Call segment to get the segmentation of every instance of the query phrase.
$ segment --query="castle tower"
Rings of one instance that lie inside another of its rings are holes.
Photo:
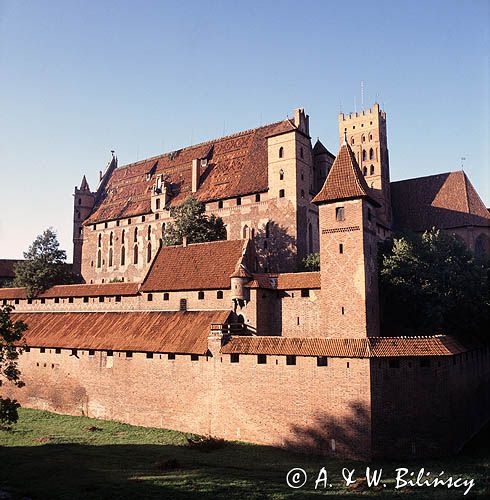
[[[368,186],[374,190],[373,195],[380,203],[381,207],[377,210],[378,218],[378,223],[389,229],[392,221],[391,208],[389,162],[386,127],[386,113],[380,109],[379,104],[375,103],[371,109],[364,110],[359,113],[339,114],[339,136],[341,144],[345,134]]]
[[[83,240],[83,222],[90,214],[95,202],[95,193],[92,193],[85,176],[84,175],[79,188],[75,186],[74,195],[73,230],[73,273],[77,275],[81,275],[82,252]]]
[[[319,206],[320,233],[321,315],[325,321],[325,336],[335,338],[362,338],[379,335],[379,301],[378,297],[377,260],[376,210],[379,205],[360,170],[352,150],[345,138],[322,189],[312,201]]]

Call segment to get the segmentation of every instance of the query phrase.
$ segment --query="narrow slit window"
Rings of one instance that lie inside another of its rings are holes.
[[[339,246],[339,253],[342,254],[344,253],[344,247],[342,243],[340,243]]]

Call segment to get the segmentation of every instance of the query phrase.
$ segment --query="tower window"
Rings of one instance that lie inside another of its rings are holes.
[[[160,208],[160,199],[158,199],[160,198],[156,199],[156,210],[159,210]]]
[[[351,145],[354,145],[355,144],[354,137],[351,137]]]
[[[102,236],[100,233],[98,236],[98,246],[100,249],[102,240]]]
[[[281,181],[284,180],[284,171],[281,169],[279,172],[279,178]]]
[[[169,299],[169,293],[164,293],[163,295],[163,299],[164,301],[168,301]]]
[[[108,228],[108,222],[105,222],[104,224],[104,228]]]
[[[344,221],[345,219],[345,210],[343,206],[341,207],[337,207],[336,210],[336,221]]]
[[[121,237],[121,243],[124,244],[125,242],[125,230],[123,229]]]
[[[146,219],[144,215],[141,217],[141,222],[145,222]]]
[[[138,228],[136,227],[134,231],[134,242],[137,242],[138,232]]]
[[[296,356],[292,355],[287,355],[286,358],[286,365],[296,365]]]
[[[150,240],[151,238],[151,225],[149,225],[148,228],[147,235],[147,239]]]
[[[101,251],[99,248],[97,255],[97,267],[100,268],[101,268],[102,257],[101,256]]]
[[[284,198],[285,196],[285,191],[286,190],[282,189],[280,190],[279,191],[279,198]]]
[[[133,251],[133,262],[134,264],[138,264],[138,245],[135,245]]]
[[[109,245],[112,246],[113,246],[113,232],[111,231],[109,239]]]
[[[283,158],[284,154],[284,149],[285,148],[281,147],[279,149],[279,158]]]
[[[223,299],[223,291],[219,290],[218,292],[217,290],[217,299]]]
[[[361,140],[363,144],[365,141],[365,135],[362,135],[362,136]]]
[[[129,226],[132,222],[131,219],[131,218],[130,219],[129,217],[127,222]]]
[[[344,315],[345,313],[345,309],[343,305],[341,308],[341,314]]]
[[[198,300],[204,300],[204,291],[199,291],[198,294]]]
[[[372,134],[369,134],[369,141],[372,141],[373,137]]]
[[[370,160],[374,159],[374,152],[373,148],[370,148],[369,153],[369,158]]]
[[[370,175],[374,175],[374,165],[371,165],[370,168]]]
[[[362,160],[365,161],[366,161],[367,157],[367,155],[366,150],[362,150]]]
[[[363,175],[366,176],[367,176],[368,171],[366,166],[365,168],[364,166],[363,171]]]
[[[344,248],[342,243],[340,243],[339,246],[339,253],[342,254],[344,253]]]

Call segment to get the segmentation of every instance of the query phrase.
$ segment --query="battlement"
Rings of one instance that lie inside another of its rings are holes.
[[[374,103],[373,107],[363,110],[359,112],[355,112],[346,114],[342,113],[339,114],[339,122],[357,121],[360,118],[374,115],[379,116],[384,120],[386,119],[386,113],[380,109],[380,105],[378,103]]]

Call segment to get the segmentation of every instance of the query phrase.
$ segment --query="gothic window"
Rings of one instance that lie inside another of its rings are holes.
[[[110,233],[109,241],[109,245],[112,246],[113,246],[113,232]]]
[[[245,225],[243,228],[242,234],[244,239],[246,239],[248,236],[248,225]]]
[[[351,137],[351,145],[354,145],[355,144],[354,137]]]
[[[113,265],[113,250],[111,247],[109,250],[109,267],[112,267]]]
[[[369,153],[369,158],[370,160],[374,159],[374,152],[373,148],[370,148]]]
[[[156,210],[159,210],[160,208],[160,199],[158,199],[160,198],[156,199]]]
[[[133,262],[134,264],[138,264],[138,244],[134,245],[133,254]]]
[[[281,181],[284,180],[284,171],[281,169],[279,172],[279,177]]]
[[[121,237],[121,243],[124,244],[125,242],[125,230],[123,229]]]
[[[134,231],[134,242],[137,242],[138,232],[138,228],[136,227]]]
[[[152,255],[152,250],[151,243],[148,243],[147,248],[147,262],[149,263],[151,259]]]
[[[97,255],[97,267],[100,268],[101,268],[102,257],[101,256],[101,251],[99,248]]]
[[[368,171],[366,166],[365,168],[364,166],[363,171],[363,175],[366,176],[367,176]]]
[[[367,157],[366,149],[365,151],[363,148],[362,153],[362,160],[365,161],[366,161]]]
[[[98,237],[98,246],[100,249],[101,245],[102,239],[102,234],[99,234]]]
[[[151,225],[149,225],[148,228],[147,235],[147,239],[150,240],[151,238]]]
[[[373,135],[371,134],[369,134],[369,141],[372,141],[373,137]]]
[[[370,175],[374,175],[374,165],[371,165],[370,168]]]
[[[363,134],[361,140],[363,144],[365,141],[365,135]]]
[[[345,219],[345,208],[343,207],[337,207],[336,210],[336,221],[344,221]]]
[[[279,158],[283,158],[284,153],[284,149],[285,148],[281,147],[279,149]]]
[[[120,261],[121,266],[124,266],[125,264],[125,249],[124,244],[121,248],[121,252]]]

